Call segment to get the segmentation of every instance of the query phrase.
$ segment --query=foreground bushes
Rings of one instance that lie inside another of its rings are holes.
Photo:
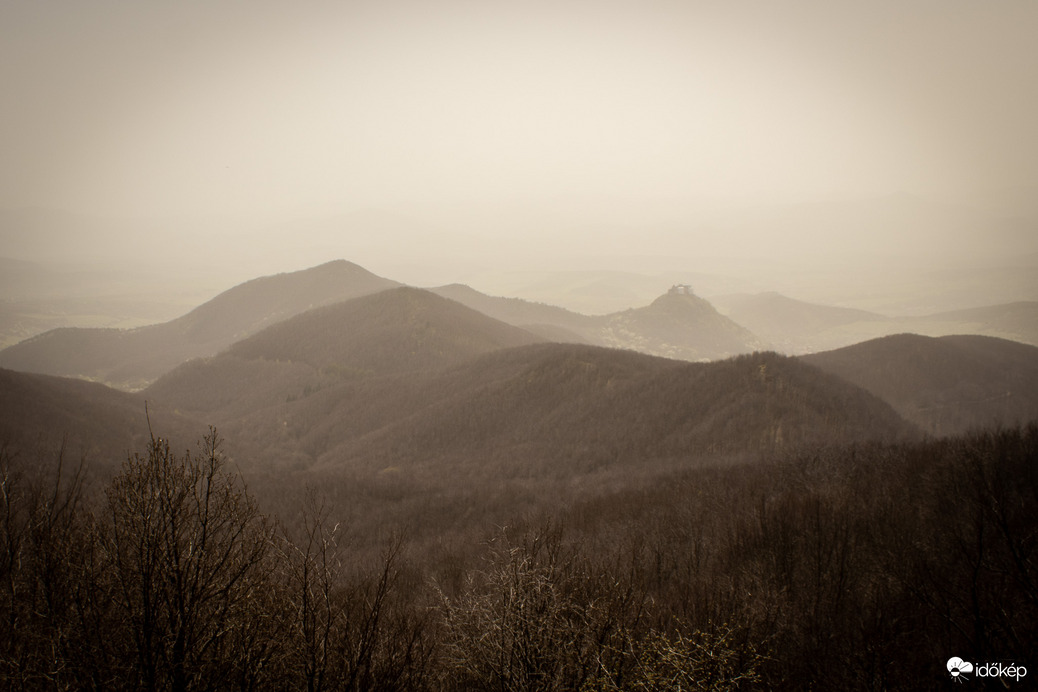
[[[530,516],[494,533],[474,560],[466,551],[453,556],[447,573],[409,560],[406,536],[387,541],[377,561],[349,550],[342,528],[312,492],[296,516],[264,517],[238,477],[228,471],[212,431],[195,454],[176,455],[164,440],[153,439],[145,455],[131,458],[101,496],[87,497],[81,473],[59,464],[45,475],[0,453],[0,681],[11,689],[335,689],[562,690],[915,689],[940,685],[948,657],[1030,663],[1038,636],[1038,431],[1035,427],[911,445],[818,450],[726,468],[697,468],[545,510],[554,520]]]
[[[674,621],[666,632],[654,628],[652,614],[656,610],[647,594],[635,586],[636,564],[619,569],[601,569],[574,546],[563,545],[561,532],[548,526],[514,540],[504,533],[490,543],[487,568],[472,573],[462,594],[454,600],[442,595],[445,637],[440,657],[444,688],[518,690],[735,690],[739,683],[756,681],[760,657],[754,650],[740,647],[730,626],[712,627],[710,632],[694,631]]]

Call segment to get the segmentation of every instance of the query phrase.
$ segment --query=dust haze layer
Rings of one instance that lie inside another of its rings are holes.
[[[1036,217],[1038,96],[1028,87],[1038,74],[1038,10],[1030,3],[916,5],[889,2],[837,6],[803,0],[784,4],[562,3],[312,3],[295,8],[276,3],[134,6],[103,0],[95,3],[5,3],[0,10],[0,78],[8,106],[0,114],[0,234],[5,258],[115,272],[132,269],[213,295],[251,277],[306,268],[341,256],[415,286],[463,282],[485,292],[543,300],[543,288],[518,278],[537,270],[558,284],[571,271],[625,271],[663,279],[646,293],[596,297],[557,290],[552,302],[598,314],[638,306],[671,284],[704,274],[736,285],[723,292],[779,291],[798,299],[868,309],[932,312],[1035,298]],[[966,279],[971,294],[936,304],[959,287],[948,275]]]

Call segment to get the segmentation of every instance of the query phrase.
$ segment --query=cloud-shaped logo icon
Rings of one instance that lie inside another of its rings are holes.
[[[973,672],[974,668],[972,663],[965,661],[958,657],[951,657],[947,663],[947,668],[953,679],[958,679],[964,674]]]

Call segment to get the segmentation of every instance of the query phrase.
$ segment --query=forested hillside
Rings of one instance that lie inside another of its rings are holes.
[[[964,335],[935,338],[909,334],[901,334],[866,342],[834,351],[804,356],[803,360],[856,384],[888,402],[904,417],[932,435],[953,435],[973,429],[1024,424],[1038,419],[1038,347],[991,337]]]
[[[369,362],[362,368],[353,360],[333,365],[305,361],[325,342],[311,330],[301,331],[285,324],[286,341],[275,338],[282,328],[256,336],[218,358],[184,365],[143,392],[155,404],[212,422],[231,436],[255,440],[265,449],[264,460],[296,467],[395,468],[406,474],[431,472],[434,480],[445,467],[479,475],[559,473],[590,467],[617,466],[707,454],[737,454],[809,444],[899,439],[914,432],[887,404],[835,377],[776,354],[759,354],[716,363],[693,364],[589,346],[549,344],[494,350],[450,368],[415,370],[412,363],[444,352],[434,340],[424,342],[431,352],[390,347],[366,352],[378,356],[382,374]],[[316,345],[290,347],[302,353],[296,361],[281,347],[296,343]],[[421,330],[439,331],[437,323],[423,323]],[[315,322],[316,330],[331,334],[325,322]],[[394,372],[387,359],[394,357],[401,372]],[[261,350],[269,338],[276,346]],[[394,336],[394,344],[410,342]]]
[[[146,400],[138,395],[114,390],[99,384],[79,380],[21,373],[0,369],[0,446],[34,464],[45,464],[47,455],[64,447],[71,464],[83,459],[89,468],[104,475],[117,468],[129,450],[141,449],[148,439],[148,414]],[[171,435],[190,438],[196,436],[200,423],[152,406],[151,413],[156,425]]]

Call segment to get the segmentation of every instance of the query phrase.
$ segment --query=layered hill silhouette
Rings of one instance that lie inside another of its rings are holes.
[[[775,292],[729,296],[720,300],[728,317],[750,330],[780,352],[795,354],[840,347],[854,341],[871,338],[885,330],[890,319],[880,314],[861,310],[809,303],[793,299]]]
[[[915,432],[887,404],[838,378],[789,358],[769,353],[701,364],[588,345],[540,343],[529,333],[421,289],[399,288],[311,311],[259,332],[212,358],[190,362],[165,375],[143,393],[152,402],[214,423],[233,437],[247,437],[266,452],[265,463],[279,460],[291,468],[381,470],[406,467],[413,473],[435,475],[449,468],[475,474],[573,473],[601,467],[744,453],[811,443],[902,438]]]
[[[490,296],[463,284],[451,284],[430,289],[434,293],[453,300],[501,321],[543,335],[549,341],[582,343],[598,343],[599,319],[559,307],[517,298]]]
[[[306,310],[399,286],[397,282],[377,276],[356,265],[340,260],[307,270],[256,279],[234,287],[183,316],[165,323],[128,330],[76,328],[54,329],[0,351],[0,366],[21,371],[82,378],[129,390],[139,390],[173,368],[192,358],[214,355],[237,341]],[[584,343],[637,350],[648,354],[696,361],[722,358],[759,349],[765,343],[716,311],[707,301],[689,293],[669,292],[648,306],[602,316],[585,316],[556,307],[514,299],[490,297],[459,284],[434,289],[438,294],[550,341]]]
[[[762,349],[766,344],[747,329],[721,314],[706,300],[693,294],[687,287],[675,287],[646,306],[598,316],[587,316],[556,307],[517,299],[488,296],[466,286],[450,285],[433,290],[503,321],[539,333],[551,341],[581,343],[634,350],[647,354],[692,361],[713,360]]]
[[[924,430],[941,436],[992,422],[1012,423],[1038,419],[1038,349],[1004,340],[976,337],[932,338],[904,335],[798,359],[765,351],[701,364],[585,344],[548,343],[531,333],[424,290],[401,287],[310,310],[260,330],[211,357],[195,359],[172,370],[142,392],[131,394],[76,380],[2,371],[3,436],[25,446],[34,435],[70,433],[95,455],[118,462],[147,436],[144,401],[166,431],[216,425],[247,467],[339,476],[406,479],[414,487],[439,487],[466,478],[528,480],[537,487],[552,479],[572,479],[612,473],[660,473],[709,460],[736,459],[812,446],[915,438]],[[663,312],[686,309],[666,302],[653,308]],[[681,302],[693,296],[669,295]]]
[[[1003,339],[971,335],[931,337],[900,333],[828,352],[803,356],[803,361],[846,379],[890,403],[903,417],[933,435],[951,435],[974,429],[1022,424],[1038,419],[1038,348]]]
[[[492,350],[533,343],[542,340],[529,333],[424,290],[409,287],[401,287],[306,312],[237,343],[228,350],[229,355],[252,359],[259,358],[307,363],[315,368],[340,370],[346,372],[381,374],[440,368]]]
[[[524,301],[491,298],[460,285],[432,291],[399,286],[377,291],[388,282],[348,263],[334,263],[291,275],[281,275],[243,284],[178,320],[148,329],[119,333],[127,353],[139,353],[164,335],[170,346],[133,365],[152,375],[167,365],[169,371],[137,396],[116,392],[98,385],[4,371],[3,405],[11,422],[3,433],[26,440],[25,431],[73,431],[84,439],[110,437],[123,447],[140,439],[144,402],[176,420],[217,425],[230,438],[246,441],[258,464],[299,469],[410,469],[415,473],[542,474],[561,469],[591,469],[745,454],[809,445],[911,437],[921,429],[939,436],[995,422],[1010,424],[1038,419],[1038,349],[1003,340],[965,337],[935,339],[904,335],[798,359],[767,353],[744,354],[761,342],[683,286],[675,288],[646,307],[594,318]],[[841,311],[809,312],[801,321],[825,329],[860,316]],[[95,337],[98,363],[115,363],[120,342],[88,331],[77,338]],[[543,332],[552,328],[585,343],[549,343]],[[482,312],[443,296],[447,293],[483,307]],[[366,294],[337,301],[348,290]],[[330,302],[305,309],[304,300]]]
[[[265,327],[314,307],[390,288],[398,283],[375,275],[354,264],[340,260],[302,271],[259,278],[236,286],[179,318],[163,323],[130,330],[73,328],[55,329],[0,351],[0,366],[17,370],[101,381],[123,389],[139,389],[177,365],[191,358],[214,354],[235,342]]]
[[[605,470],[655,469],[806,444],[912,437],[916,431],[882,401],[847,382],[790,358],[765,353],[712,363],[691,363],[595,346],[536,342],[538,337],[424,290],[399,288],[308,311],[243,339],[213,358],[196,359],[173,370],[141,393],[127,393],[79,380],[4,371],[0,402],[6,426],[0,434],[24,448],[36,434],[69,434],[111,468],[148,436],[145,401],[164,434],[182,434],[203,422],[217,426],[250,468],[317,470],[329,475],[398,473],[437,485],[457,473],[481,477],[573,477]]]
[[[462,305],[420,289],[402,287],[307,311],[234,344],[216,357],[190,361],[168,373],[145,391],[146,396],[168,403],[180,410],[206,416],[232,408],[236,415],[245,416],[265,403],[278,403],[311,396],[315,392],[347,382],[366,381],[383,376],[418,373],[436,371],[490,351],[539,342],[538,336],[491,318]]]
[[[945,312],[904,320],[912,328],[907,330],[931,336],[939,336],[959,334],[974,334],[998,337],[1036,346],[1038,346],[1038,301],[1022,301],[1012,303]]]
[[[793,355],[831,350],[885,336],[904,333],[913,333],[930,336],[973,334],[998,337],[1038,346],[1038,302],[1019,302],[917,316],[893,317],[869,311],[810,303],[793,299],[774,292],[730,295],[715,299],[726,315],[764,340],[770,348]]]

